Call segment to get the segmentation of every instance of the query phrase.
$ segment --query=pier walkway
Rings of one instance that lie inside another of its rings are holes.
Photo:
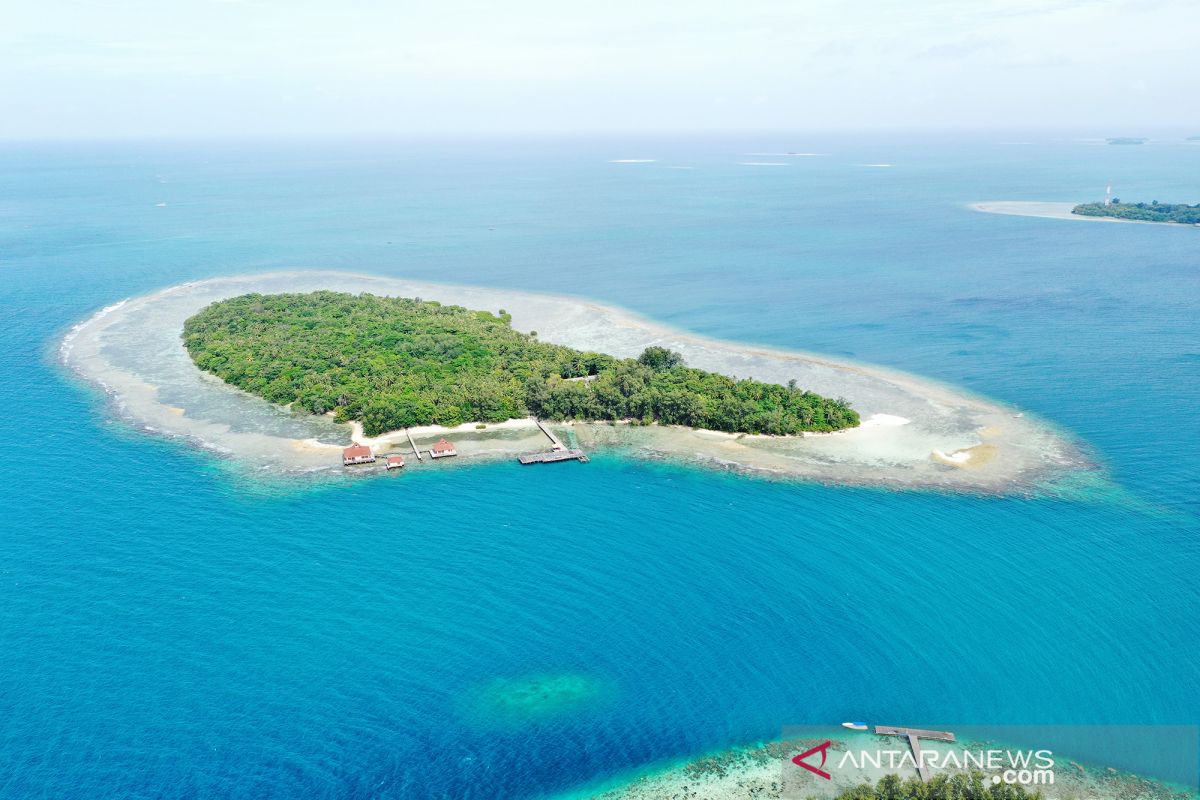
[[[955,735],[950,732],[876,725],[875,730],[876,735],[893,735],[906,737],[910,746],[920,776],[923,782],[928,782],[932,776],[929,766],[925,764],[922,758],[919,740],[922,738],[946,742],[955,742]]]
[[[524,465],[536,463],[548,463],[572,460],[577,460],[584,463],[588,462],[588,456],[580,449],[562,449],[543,452],[525,454],[518,457],[519,462]]]
[[[584,463],[588,462],[588,457],[582,450],[575,448],[569,448],[540,420],[535,420],[538,427],[550,440],[552,447],[550,451],[525,454],[518,457],[519,462],[524,465],[539,463],[549,463],[574,460]]]
[[[419,462],[423,459],[420,451],[417,447],[410,432],[406,428],[405,431],[406,435],[415,455]]]
[[[535,421],[540,430],[549,438],[552,444],[552,448],[557,451],[567,449],[565,446],[552,431],[547,428],[540,419]]]

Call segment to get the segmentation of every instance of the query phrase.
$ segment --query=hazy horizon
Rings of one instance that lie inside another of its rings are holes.
[[[14,9],[0,35],[0,66],[9,79],[0,85],[1,139],[291,137],[434,135],[732,133],[978,130],[1087,130],[1098,136],[1143,135],[1158,129],[1200,135],[1200,103],[1187,102],[1200,54],[1193,41],[1200,26],[1200,6],[1175,0],[1055,2],[996,0],[971,4],[870,1],[850,9],[776,0],[757,0],[734,8],[714,0],[646,5],[617,0],[603,7],[565,10],[543,0],[525,0],[502,8],[470,3],[411,8],[351,0],[334,11],[312,0],[182,0],[169,6],[136,0],[105,7],[68,0]]]

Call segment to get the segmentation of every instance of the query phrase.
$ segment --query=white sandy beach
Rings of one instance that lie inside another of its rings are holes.
[[[662,326],[619,309],[569,297],[409,281],[337,272],[305,271],[220,278],[181,285],[109,306],[78,325],[62,340],[63,362],[108,393],[121,417],[146,430],[184,439],[257,468],[285,471],[342,471],[338,449],[356,440],[380,450],[412,454],[405,433],[398,431],[367,439],[359,429],[322,416],[291,412],[233,388],[195,367],[179,339],[184,320],[213,301],[248,293],[306,292],[321,289],[419,297],[481,309],[507,309],[519,330],[537,330],[543,340],[630,358],[652,343],[678,350],[692,366],[731,375],[781,383],[793,378],[803,387],[827,396],[846,397],[864,420],[860,427],[828,435],[777,437],[730,434],[673,427],[599,423],[555,423],[551,426],[564,441],[591,451],[617,449],[629,454],[783,477],[792,476],[838,483],[995,491],[1026,491],[1052,473],[1086,466],[1075,448],[1042,423],[993,402],[909,374],[812,355],[708,339]],[[481,427],[470,423],[451,429],[430,426],[410,431],[422,449],[443,436],[455,442],[460,457],[438,460],[437,468],[548,448],[549,440],[527,419]],[[406,459],[411,467],[433,467],[428,460]]]

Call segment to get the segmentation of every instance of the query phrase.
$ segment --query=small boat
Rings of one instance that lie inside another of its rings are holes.
[[[859,731],[865,731],[869,730],[869,725],[864,722],[843,722],[842,727],[852,730]]]

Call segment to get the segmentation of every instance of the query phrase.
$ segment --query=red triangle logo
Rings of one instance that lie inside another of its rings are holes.
[[[822,769],[826,762],[828,748],[831,746],[831,741],[828,740],[823,743],[806,751],[794,757],[792,761],[796,764],[826,780],[831,780],[831,775]],[[820,765],[814,766],[806,762],[805,759],[819,752],[820,754]]]

